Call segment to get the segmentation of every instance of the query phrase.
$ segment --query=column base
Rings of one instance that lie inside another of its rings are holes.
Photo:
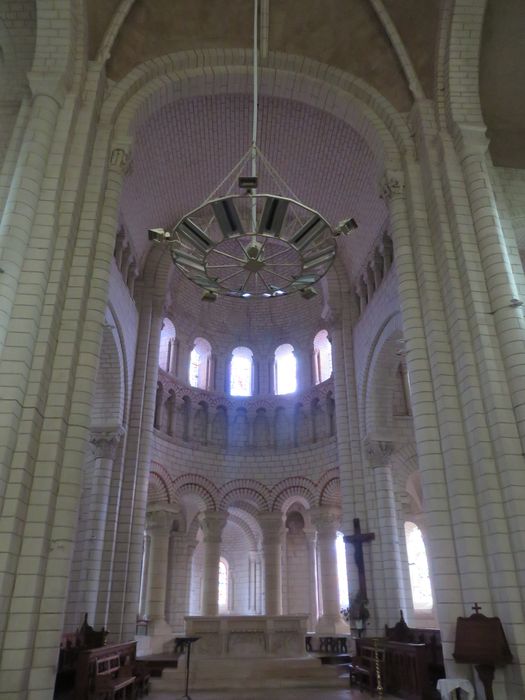
[[[322,615],[318,620],[315,631],[316,635],[330,636],[339,635],[349,635],[350,631],[349,625],[344,621],[340,615]]]
[[[147,635],[140,635],[135,638],[137,642],[137,656],[146,656],[154,654],[174,653],[174,641],[175,635],[170,626],[163,620],[156,619],[149,622]]]

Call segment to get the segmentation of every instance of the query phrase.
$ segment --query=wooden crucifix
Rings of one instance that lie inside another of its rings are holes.
[[[354,518],[353,521],[354,531],[354,535],[348,535],[343,538],[345,543],[352,543],[354,550],[354,559],[358,571],[359,583],[359,591],[363,599],[367,599],[366,581],[363,550],[363,544],[373,541],[375,538],[375,533],[361,533],[360,522],[359,518]]]

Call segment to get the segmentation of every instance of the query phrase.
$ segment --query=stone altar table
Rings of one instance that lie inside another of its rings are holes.
[[[200,638],[193,646],[191,656],[190,689],[290,687],[313,685],[340,687],[344,684],[334,671],[334,667],[322,666],[319,659],[309,656],[304,649],[308,615],[258,616],[189,616],[185,618],[185,635]],[[161,679],[154,679],[153,687],[155,691],[179,690],[183,687],[184,665],[181,658],[178,669],[166,669]]]

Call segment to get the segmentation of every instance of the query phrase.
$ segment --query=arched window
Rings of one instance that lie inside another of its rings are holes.
[[[349,598],[348,581],[346,557],[346,547],[343,538],[343,533],[337,531],[336,542],[337,570],[338,574],[339,594],[340,608],[347,608],[349,605]]]
[[[175,327],[169,319],[165,318],[162,325],[159,352],[159,367],[168,372],[174,372],[176,365],[175,349],[176,335]]]
[[[314,367],[315,383],[318,384],[330,378],[332,374],[332,347],[326,330],[321,330],[316,335],[313,342],[314,348]]]
[[[413,522],[405,522],[405,534],[409,566],[410,579],[412,592],[413,604],[415,610],[431,610],[433,606],[433,601],[426,550],[421,531],[419,527]]]
[[[281,395],[288,394],[295,392],[297,388],[297,369],[293,346],[289,344],[283,344],[276,349],[274,354],[275,360],[275,394]]]
[[[232,352],[232,356],[230,368],[230,394],[233,396],[251,396],[253,389],[253,353],[248,347],[237,347]]]
[[[208,389],[210,382],[211,346],[209,342],[202,338],[196,338],[194,342],[194,346],[190,355],[189,378],[189,382],[191,386],[202,389]]]
[[[218,588],[218,601],[219,611],[223,612],[227,611],[229,607],[228,603],[229,591],[229,569],[227,561],[221,557],[219,563]]]

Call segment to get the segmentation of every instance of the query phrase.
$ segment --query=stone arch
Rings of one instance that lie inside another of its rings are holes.
[[[157,485],[162,487],[163,490],[169,503],[174,503],[176,499],[173,480],[170,474],[163,465],[157,462],[152,462],[150,469],[150,485],[152,482],[152,478],[154,478]]]
[[[235,504],[241,502],[245,502],[249,503],[261,512],[269,510],[269,502],[270,494],[267,488],[257,481],[247,479],[228,482],[221,487],[219,494],[219,509],[226,509]]]
[[[444,94],[445,99],[442,109],[441,120],[445,121],[452,134],[457,133],[459,125],[467,124],[485,128],[481,107],[479,85],[479,61],[483,23],[487,0],[481,0],[473,4],[466,0],[447,0],[441,18],[438,58],[438,66],[443,67],[437,77],[438,81],[436,95]]]
[[[315,483],[305,477],[290,477],[279,482],[272,488],[271,497],[271,511],[283,510],[285,504],[295,499],[297,500],[301,499],[306,503],[308,508],[310,508],[316,505]]]
[[[257,539],[254,533],[250,527],[247,521],[235,513],[229,512],[228,517],[228,522],[240,528],[241,530],[246,536],[248,540],[250,547],[255,550],[257,547]]]
[[[400,313],[396,312],[385,321],[373,341],[367,360],[362,388],[362,404],[365,408],[364,423],[365,433],[371,435],[377,434],[382,435],[393,428],[393,395],[395,383],[397,366],[400,360],[398,354],[400,347],[399,342],[402,337],[402,322]]]
[[[101,109],[100,122],[102,127],[93,166],[97,168],[106,149],[105,164],[126,169],[131,161],[130,151],[134,126],[148,116],[149,112],[168,102],[191,95],[251,91],[250,51],[239,49],[199,51],[199,57],[193,52],[182,52],[150,60],[132,70],[128,75],[112,87]],[[270,55],[271,68],[261,67],[261,92],[296,100],[332,114],[351,126],[370,148],[376,161],[379,176],[383,169],[399,170],[401,166],[401,154],[411,148],[412,140],[404,118],[386,99],[363,81],[347,73],[310,59],[278,53]],[[162,300],[165,296],[174,267],[166,249],[154,245],[147,254],[143,272],[143,284]],[[115,199],[119,200],[123,181],[113,178],[111,196],[106,196],[102,213],[106,226],[117,230]]]
[[[150,474],[148,492],[148,503],[170,502],[169,491],[168,486],[161,475],[152,471]]]
[[[272,52],[269,57],[272,68],[260,67],[260,92],[304,102],[329,112],[349,123],[369,145],[380,163],[393,167],[398,161],[400,151],[411,144],[411,139],[404,119],[383,96],[363,81],[343,71],[304,57]],[[198,60],[194,52],[181,52],[149,60],[133,69],[128,75],[112,87],[103,107],[102,118],[107,123],[115,123],[115,141],[129,141],[137,120],[145,120],[150,112],[177,98],[206,94],[251,91],[251,50],[202,50]],[[210,78],[210,67],[216,80],[215,86]]]
[[[173,489],[175,496],[178,501],[182,495],[193,494],[200,497],[206,510],[217,510],[217,494],[216,489],[213,483],[204,477],[197,474],[185,474],[174,480]]]
[[[319,505],[322,506],[328,505],[335,506],[341,506],[340,481],[339,477],[335,477],[326,483],[321,491],[319,499]]]

